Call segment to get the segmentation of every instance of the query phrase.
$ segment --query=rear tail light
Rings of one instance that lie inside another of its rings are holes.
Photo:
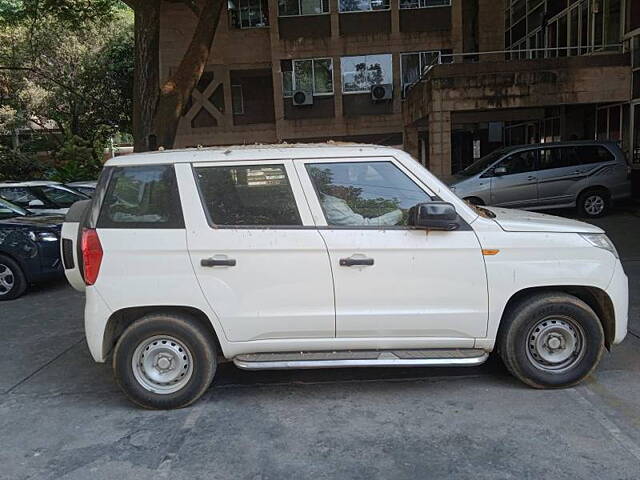
[[[103,255],[103,252],[97,231],[94,229],[83,229],[81,244],[81,248],[84,268],[83,269],[85,283],[88,285],[92,285],[96,282],[99,272]]]

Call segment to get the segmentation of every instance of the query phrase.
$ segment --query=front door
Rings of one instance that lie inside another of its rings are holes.
[[[415,204],[432,200],[434,196],[394,158],[360,158],[346,160],[308,160],[295,163],[320,233],[328,248],[335,285],[336,319],[336,337],[369,338],[430,337],[444,345],[472,346],[474,337],[483,337],[486,332],[488,308],[485,270],[479,242],[471,228],[450,232],[417,230],[407,226],[408,209]],[[394,344],[393,339],[380,346]]]
[[[500,161],[492,170],[494,172],[499,169],[504,169],[502,173],[493,173],[491,180],[491,205],[508,207],[513,208],[523,208],[537,204],[538,199],[536,163],[536,152],[533,150],[525,150],[527,151],[518,152],[511,154]]]
[[[284,338],[335,338],[335,315],[331,270],[324,242],[314,225],[297,177],[290,161],[271,161],[194,164],[190,180],[195,182],[193,195],[182,195],[186,199],[198,199],[202,204],[184,205],[189,253],[200,285],[211,307],[216,313],[228,339],[235,342]]]

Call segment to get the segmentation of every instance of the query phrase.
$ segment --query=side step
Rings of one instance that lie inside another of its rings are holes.
[[[233,358],[234,365],[242,369],[252,370],[283,369],[343,368],[360,367],[402,367],[415,366],[419,367],[430,366],[442,367],[447,366],[475,366],[484,363],[489,355],[486,351],[479,349],[429,349],[427,350],[344,351],[320,352],[260,353],[239,355]]]

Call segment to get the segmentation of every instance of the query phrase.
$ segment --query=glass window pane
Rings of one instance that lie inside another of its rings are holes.
[[[409,209],[419,203],[432,201],[429,196],[391,162],[347,162],[343,163],[307,164],[307,170],[317,192],[328,224],[339,226],[385,226],[406,225]]]
[[[321,0],[300,0],[301,15],[308,15],[319,14],[323,13],[323,6]]]
[[[293,79],[292,72],[290,71],[284,71],[282,72],[283,78],[283,96],[286,97],[291,97],[293,94]]]
[[[9,201],[23,207],[28,207],[30,201],[39,199],[29,188],[23,187],[6,187],[0,189],[0,196]]]
[[[254,166],[220,167],[200,167],[195,169],[205,208],[211,223],[215,225],[236,226],[270,226],[301,225],[298,209],[283,165],[256,165]]]
[[[293,62],[294,78],[294,90],[296,91],[313,92],[313,85],[312,60],[297,60]]]
[[[233,114],[236,115],[244,114],[244,109],[242,85],[232,85],[231,90],[232,88],[232,102]]]
[[[60,208],[68,208],[76,202],[84,199],[85,201],[86,197],[65,189],[57,187],[36,187],[47,199]]]
[[[388,84],[392,83],[392,55],[372,55],[366,57],[367,65],[367,79],[370,85]]]
[[[279,12],[279,16],[290,16],[299,15],[300,13],[298,0],[278,0]]]
[[[332,59],[319,59],[314,61],[314,93],[318,94],[321,93],[333,93],[332,68]]]
[[[505,158],[496,165],[496,168],[502,167],[506,169],[506,175],[522,173],[533,171],[535,167],[535,151],[527,151],[516,153]]]
[[[115,168],[111,177],[102,206],[98,222],[98,228],[184,228],[181,205],[173,166],[161,165],[148,166]]]
[[[420,6],[419,1],[420,0],[400,0],[400,9],[404,9],[417,8]]]
[[[420,76],[420,56],[417,52],[413,54],[405,54],[401,55],[401,61],[402,83],[403,87],[412,84],[418,80]]]

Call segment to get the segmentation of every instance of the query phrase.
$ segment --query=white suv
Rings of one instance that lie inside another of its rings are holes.
[[[532,387],[565,387],[583,380],[596,366],[605,348],[622,341],[627,333],[628,282],[614,247],[601,229],[585,223],[522,211],[468,206],[405,152],[383,146],[331,145],[263,146],[156,152],[109,159],[100,178],[94,199],[72,207],[63,228],[62,253],[67,276],[73,286],[86,292],[85,325],[87,342],[95,360],[102,363],[112,354],[116,380],[131,400],[150,409],[189,406],[209,387],[219,361],[229,360],[242,369],[271,369],[376,366],[456,366],[481,364],[495,348],[514,375]]]

